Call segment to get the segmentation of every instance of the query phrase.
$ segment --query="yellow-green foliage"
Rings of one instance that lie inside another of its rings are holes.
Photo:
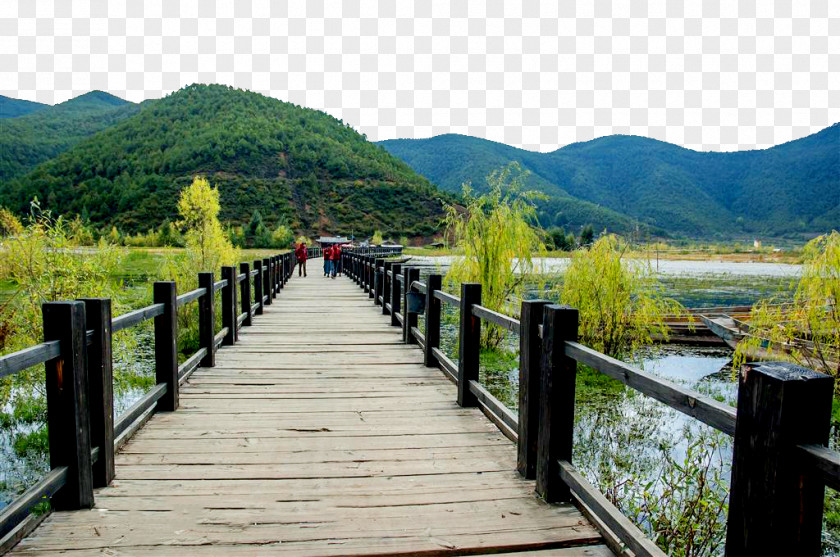
[[[375,230],[371,240],[371,244],[378,246],[382,244],[384,240],[381,231],[377,230]]]
[[[278,248],[289,248],[294,239],[294,235],[292,231],[287,225],[279,224],[275,230],[271,234],[271,247]]]
[[[590,249],[579,249],[573,254],[571,263],[565,275],[561,295],[562,302],[578,309],[580,321],[579,334],[581,341],[590,347],[614,357],[624,357],[632,354],[641,346],[652,344],[654,335],[661,335],[667,338],[668,330],[664,322],[666,314],[681,312],[682,307],[676,302],[663,297],[657,292],[655,278],[649,265],[622,260],[625,248],[619,245],[618,238],[613,234],[598,239]]]
[[[515,162],[505,168],[492,172],[487,178],[489,192],[475,197],[469,186],[464,184],[466,211],[454,205],[446,206],[446,226],[457,247],[463,250],[464,256],[455,260],[446,276],[446,284],[449,289],[457,289],[460,283],[480,283],[482,287],[482,305],[496,311],[511,312],[513,308],[507,308],[509,300],[522,297],[525,283],[537,270],[531,253],[544,251],[544,246],[535,228],[536,211],[532,201],[536,194],[521,191],[526,175]],[[495,326],[483,327],[482,345],[489,348],[496,346],[503,337],[503,331]]]
[[[15,236],[23,231],[23,227],[19,219],[12,213],[8,210],[0,206],[0,237]]]
[[[313,244],[310,239],[303,235],[299,235],[295,240],[295,244],[296,246],[300,244],[301,243],[305,244],[308,248],[313,246]]]
[[[185,253],[172,261],[166,270],[170,278],[174,278],[178,284],[179,291],[183,292],[197,286],[197,272],[214,272],[218,276],[221,266],[234,265],[238,259],[238,251],[231,243],[225,234],[218,218],[220,207],[218,189],[212,188],[207,180],[196,176],[191,185],[182,190],[177,206],[182,220],[178,224],[184,228]]]
[[[207,180],[196,176],[191,185],[182,190],[177,206],[182,220],[177,224],[184,228],[184,236],[185,248],[184,252],[170,259],[164,269],[165,279],[175,280],[178,292],[185,292],[198,287],[198,272],[213,272],[217,281],[220,275],[222,266],[231,266],[236,264],[239,258],[239,250],[234,247],[223,229],[218,217],[220,206],[218,188],[212,188]],[[189,304],[178,311],[179,326],[182,332],[179,338],[179,345],[182,351],[190,352],[198,346],[197,304]]]
[[[0,354],[12,352],[26,348],[42,341],[42,303],[90,297],[103,297],[114,298],[120,286],[111,279],[120,262],[122,250],[101,240],[94,248],[80,247],[79,239],[72,234],[70,225],[61,218],[53,218],[33,201],[31,214],[24,227],[14,236],[0,242],[0,278],[11,282],[15,290],[11,297],[0,305]],[[11,443],[16,453],[24,456],[42,458],[46,450],[46,433],[42,425],[46,411],[44,399],[44,366],[38,365],[0,380],[0,420],[3,442]],[[121,311],[121,305],[113,308],[115,315]]]
[[[4,241],[0,254],[0,278],[11,280],[15,287],[15,293],[3,307],[1,319],[5,324],[12,324],[13,335],[6,336],[5,346],[0,339],[0,349],[15,350],[41,341],[41,304],[51,301],[68,300],[84,297],[111,297],[116,288],[109,276],[116,271],[123,252],[102,239],[94,249],[82,247],[66,222],[61,217],[53,219],[48,211],[41,211],[36,201],[32,206],[32,212],[25,227],[15,236]]]
[[[789,359],[815,370],[840,376],[840,289],[840,233],[834,231],[808,242],[803,251],[803,267],[792,305],[780,304],[775,300],[762,301],[753,308],[749,324],[751,334],[739,343],[734,361],[735,366],[739,366],[760,351],[775,358]]]

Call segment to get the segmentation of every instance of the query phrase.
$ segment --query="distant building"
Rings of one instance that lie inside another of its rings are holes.
[[[341,245],[350,243],[352,241],[346,237],[336,236],[338,237],[320,236],[316,241],[322,248],[330,246],[337,244]]]
[[[761,245],[761,241],[757,239],[754,239],[753,246],[756,249],[760,249],[762,244]]]

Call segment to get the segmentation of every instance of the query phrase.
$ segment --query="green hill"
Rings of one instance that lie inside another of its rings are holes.
[[[0,194],[0,203],[22,212],[35,195],[49,208],[63,214],[82,214],[101,226],[114,224],[126,231],[142,231],[177,217],[175,206],[179,190],[196,175],[206,175],[221,191],[223,220],[245,224],[257,208],[269,224],[281,220],[306,233],[339,232],[365,234],[377,229],[393,235],[426,236],[434,233],[442,215],[441,193],[404,163],[372,143],[344,123],[324,113],[248,92],[215,85],[192,85],[158,101],[145,101],[135,114],[81,142],[22,177],[6,183]]]
[[[54,106],[44,106],[36,111],[19,117],[2,120],[0,127],[0,183],[25,174],[39,164],[63,152],[84,139],[138,112],[137,105],[101,91],[94,91]]]
[[[0,119],[10,118],[14,118],[40,110],[48,107],[48,105],[36,102],[20,99],[15,99],[0,95]]]
[[[535,153],[472,137],[448,135],[418,140],[388,140],[381,144],[446,191],[457,191],[465,180],[480,186],[488,171],[515,160],[532,172],[531,186],[543,191],[551,198],[542,208],[543,225],[580,225],[588,222],[615,230],[639,224],[680,236],[707,237],[814,235],[840,226],[840,124],[836,124],[813,135],[768,149],[728,153],[698,152],[648,138],[633,136],[610,136],[567,146],[550,153]]]

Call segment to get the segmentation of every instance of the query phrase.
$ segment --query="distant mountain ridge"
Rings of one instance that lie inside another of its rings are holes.
[[[139,106],[113,95],[100,91],[93,91],[53,106],[45,105],[29,113],[0,120],[0,183],[25,174],[39,164],[63,152],[88,137],[134,114],[139,110]]]
[[[16,99],[0,95],[0,119],[10,118],[14,118],[40,110],[49,106],[45,104],[21,99]]]
[[[380,144],[446,191],[458,191],[465,180],[480,188],[488,172],[515,160],[531,173],[530,186],[546,193],[550,199],[541,205],[540,214],[543,226],[560,225],[575,228],[588,222],[617,231],[638,226],[675,235],[706,237],[731,237],[741,235],[812,235],[840,227],[840,124],[835,124],[813,135],[767,149],[729,153],[699,152],[645,137],[615,135],[569,145],[549,153],[532,152],[473,137],[449,134],[426,139],[383,140]]]
[[[220,188],[223,221],[245,224],[257,208],[270,227],[281,221],[304,233],[336,232],[370,234],[377,228],[390,235],[428,236],[434,234],[442,216],[441,198],[448,198],[410,167],[332,116],[254,93],[218,85],[192,85],[159,100],[146,101],[140,105],[122,105],[96,93],[65,102],[63,110],[112,103],[103,114],[120,114],[120,119],[21,176],[8,180],[0,188],[0,204],[23,213],[34,196],[58,214],[79,215],[101,226],[116,225],[125,232],[146,231],[178,216],[175,206],[179,190],[197,175],[203,175]],[[39,113],[15,120],[34,119]]]

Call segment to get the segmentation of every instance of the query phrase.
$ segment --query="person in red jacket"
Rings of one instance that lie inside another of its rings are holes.
[[[332,247],[331,251],[332,265],[332,278],[335,278],[337,274],[340,274],[341,254],[341,246],[337,244]]]
[[[328,277],[330,273],[331,267],[331,246],[327,246],[329,247],[324,248],[322,253],[324,261],[324,277]]]
[[[300,278],[301,274],[305,277],[307,276],[306,272],[307,250],[305,243],[301,242],[295,250],[295,255],[297,260],[299,275]]]

